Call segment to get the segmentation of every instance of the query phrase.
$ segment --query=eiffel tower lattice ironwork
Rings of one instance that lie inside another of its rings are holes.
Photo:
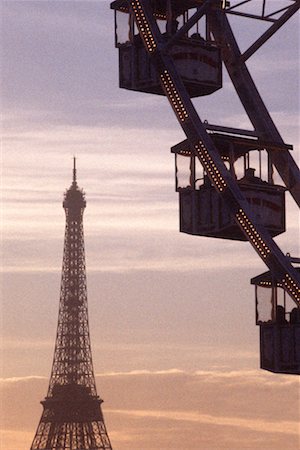
[[[63,204],[66,215],[66,224],[60,298],[58,325],[55,350],[51,376],[47,396],[42,402],[43,412],[30,450],[108,450],[112,449],[105,425],[101,408],[102,401],[97,394],[92,361],[88,317],[83,224],[83,214],[86,204],[84,192],[78,188],[76,177],[76,162],[74,157],[73,180],[72,184],[65,194]]]

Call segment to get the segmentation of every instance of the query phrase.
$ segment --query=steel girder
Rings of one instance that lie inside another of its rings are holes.
[[[256,131],[267,141],[283,144],[283,140],[278,131],[265,105],[243,60],[237,43],[227,17],[223,12],[215,11],[209,15],[210,25],[215,38],[222,48],[222,57],[229,75],[246,112]],[[272,162],[276,168],[284,183],[298,205],[300,207],[300,174],[299,169],[289,150],[274,150],[270,154]]]
[[[298,274],[287,258],[267,232],[261,225],[257,223],[247,201],[241,192],[236,182],[222,161],[218,152],[195,109],[170,56],[165,49],[161,33],[153,16],[149,0],[128,0],[144,45],[158,72],[163,89],[173,109],[179,123],[185,133],[196,156],[199,160],[219,195],[226,204],[235,220],[257,253],[298,306],[300,306],[300,279]],[[224,12],[219,10],[217,14],[218,21],[223,16]],[[269,126],[276,129],[273,123],[269,122]],[[253,104],[253,115],[257,114]],[[279,136],[276,142],[281,143]],[[262,108],[262,100],[258,105]]]

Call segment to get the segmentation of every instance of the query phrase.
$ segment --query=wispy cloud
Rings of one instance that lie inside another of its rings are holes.
[[[247,419],[243,419],[239,417],[222,416],[203,414],[195,412],[177,411],[145,410],[109,410],[110,413],[123,415],[127,415],[132,417],[154,419],[160,421],[164,419],[167,420],[178,422],[186,421],[201,424],[234,427],[256,431],[260,433],[279,433],[298,436],[299,434],[299,425],[297,421],[285,421],[277,422],[265,420]]]
[[[106,400],[104,404],[104,414],[109,431],[116,448],[140,449],[142,445],[152,449],[156,448],[153,439],[158,437],[162,449],[175,449],[180,448],[172,437],[175,429],[186,436],[186,448],[195,449],[201,444],[208,450],[215,450],[219,434],[224,437],[224,446],[220,448],[259,450],[263,448],[280,450],[283,440],[287,442],[287,449],[295,448],[298,435],[297,398],[294,397],[300,382],[294,377],[277,375],[255,370],[199,370],[189,371],[176,368],[171,369],[116,371],[97,374],[97,385]],[[39,402],[46,392],[47,377],[30,375],[22,377],[11,377],[0,381],[7,415],[2,422],[8,431],[13,429],[15,422],[13,418],[18,408],[18,426],[26,431],[35,429],[40,412]],[[28,417],[28,408],[34,410],[34,418]],[[6,440],[11,441],[14,437],[7,431]],[[285,406],[283,411],[279,399],[284,399]]]
[[[30,382],[40,380],[47,380],[47,378],[42,376],[32,375],[31,376],[17,377],[4,378],[0,378],[0,384],[3,385],[8,384]]]
[[[171,376],[186,377],[193,381],[198,380],[202,380],[206,383],[232,383],[236,386],[240,386],[242,384],[255,385],[258,383],[264,386],[276,386],[280,387],[287,386],[294,386],[296,389],[300,382],[296,377],[288,375],[280,375],[279,377],[271,373],[252,369],[240,370],[221,370],[217,368],[214,370],[205,370],[187,371],[176,368],[170,368],[172,369],[160,370],[134,370],[126,372],[109,372],[97,373],[97,377],[101,378],[108,377],[139,377],[150,376],[154,377],[159,376]],[[251,358],[255,355],[251,354]]]
[[[134,370],[127,372],[113,372],[103,373],[97,374],[97,377],[118,377],[137,376],[154,375],[152,376],[163,375],[184,374],[185,372],[179,369],[173,368],[174,369],[162,370],[153,371],[142,369],[144,370]]]

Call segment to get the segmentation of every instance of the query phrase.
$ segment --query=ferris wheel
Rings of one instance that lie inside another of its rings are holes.
[[[179,194],[180,214],[180,231],[193,235],[236,240],[249,242],[269,270],[251,280],[256,289],[256,311],[257,323],[260,327],[261,368],[275,372],[300,374],[300,278],[299,259],[283,253],[273,238],[285,231],[285,195],[288,190],[295,202],[300,206],[300,172],[291,154],[292,146],[284,142],[261,97],[246,64],[249,58],[279,30],[300,8],[300,0],[248,0],[240,1],[210,0],[116,0],[110,4],[115,13],[115,44],[119,51],[119,87],[131,90],[166,96],[187,139],[172,147],[176,163],[176,189]],[[224,65],[234,88],[254,129],[248,130],[202,122],[190,98],[210,95],[222,88]],[[230,22],[230,17],[248,20],[250,29],[254,21],[265,24],[261,33],[242,53]],[[281,177],[281,184],[274,180],[275,171]]]

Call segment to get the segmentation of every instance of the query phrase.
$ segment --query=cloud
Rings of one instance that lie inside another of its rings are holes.
[[[45,377],[34,375],[30,376],[20,377],[0,378],[0,385],[5,386],[6,384],[19,383],[30,382],[38,380],[47,380]]]
[[[88,273],[101,273],[116,272],[121,273],[149,271],[168,273],[179,273],[196,272],[200,270],[214,271],[216,267],[216,255],[219,254],[218,269],[228,271],[240,268],[244,258],[248,258],[248,268],[257,269],[258,261],[247,246],[241,247],[236,257],[229,262],[227,256],[222,254],[220,246],[217,251],[211,247],[209,241],[203,239],[201,243],[202,252],[199,256],[197,247],[179,236],[178,232],[171,229],[172,223],[154,217],[155,211],[146,213],[138,212],[131,221],[128,215],[130,211],[135,215],[135,209],[127,211],[124,215],[120,214],[116,217],[103,215],[102,222],[98,227],[95,222],[85,239],[87,247]],[[61,268],[62,249],[63,235],[59,238],[53,235],[63,234],[63,223],[60,230],[58,225],[53,224],[52,229],[48,229],[46,237],[40,227],[41,222],[28,222],[32,230],[40,240],[36,245],[29,233],[23,233],[23,240],[14,238],[17,222],[9,231],[8,238],[3,244],[5,264],[1,270],[7,274],[13,271],[26,273],[41,272],[45,274],[52,272],[59,272]],[[123,226],[124,230],[120,232],[118,225]],[[179,242],[174,247],[174,238]],[[207,248],[207,254],[203,253],[203,248]],[[101,229],[101,240],[98,234]],[[101,247],[101,256],[98,254]],[[93,240],[93,245],[89,244]]]
[[[161,449],[179,449],[182,441],[174,438],[174,434],[185,438],[186,448],[196,449],[205,444],[205,450],[226,449],[242,450],[248,448],[252,450],[268,449],[281,450],[284,441],[286,450],[296,448],[298,435],[298,418],[297,407],[300,398],[294,397],[300,382],[293,376],[283,376],[255,370],[200,370],[190,371],[175,368],[171,369],[146,370],[142,369],[125,372],[114,372],[97,374],[98,391],[106,400],[103,405],[104,416],[109,434],[116,449],[157,449],[158,441]],[[1,382],[5,409],[7,414],[3,421],[8,443],[12,440],[16,413],[18,417],[18,428],[26,433],[34,433],[41,411],[39,401],[45,396],[47,378],[42,376],[11,377]],[[25,437],[23,445],[19,445],[18,450],[25,450]]]
[[[164,377],[188,377],[191,381],[195,380],[202,381],[206,383],[231,383],[241,388],[241,384],[246,384],[254,386],[258,384],[265,386],[282,387],[283,390],[286,386],[296,387],[299,385],[299,381],[296,377],[288,375],[275,375],[266,371],[260,371],[252,369],[242,370],[204,370],[188,371],[176,368],[169,368],[171,369],[157,370],[142,369],[120,372],[108,372],[96,373],[96,378],[100,380],[104,378],[117,377],[126,379],[128,377],[144,378],[149,376],[163,380]],[[46,376],[30,375],[31,376],[16,377],[0,378],[0,384],[5,385],[5,384],[29,382],[36,380],[48,380]]]
[[[262,389],[267,386],[276,388],[276,387],[284,389],[284,386],[287,387],[297,388],[299,381],[296,377],[288,375],[275,375],[266,371],[252,369],[234,370],[222,369],[188,371],[176,368],[170,368],[172,369],[158,370],[134,370],[126,372],[105,372],[96,374],[97,378],[103,378],[118,377],[122,378],[133,377],[141,378],[145,377],[157,377],[163,379],[163,377],[171,378],[182,377],[187,377],[190,381],[195,382],[213,383],[231,384],[238,388],[240,388],[242,384],[254,386],[260,384]],[[254,353],[250,353],[248,357],[253,357]],[[240,353],[238,357],[242,357]]]
[[[133,416],[139,418],[155,418],[158,422],[164,419],[179,422],[185,421],[190,422],[194,422],[200,424],[215,425],[223,427],[224,426],[243,428],[262,433],[279,433],[298,436],[299,430],[299,425],[297,421],[285,421],[279,422],[265,421],[253,419],[243,419],[236,417],[227,417],[217,416],[195,413],[196,412],[189,413],[181,411],[142,410],[133,411],[119,410],[110,410],[110,413]]]
[[[97,377],[120,377],[135,376],[154,375],[152,376],[160,375],[181,374],[185,373],[182,370],[174,368],[175,369],[161,370],[154,371],[146,370],[134,370],[127,372],[113,372],[97,374]]]

